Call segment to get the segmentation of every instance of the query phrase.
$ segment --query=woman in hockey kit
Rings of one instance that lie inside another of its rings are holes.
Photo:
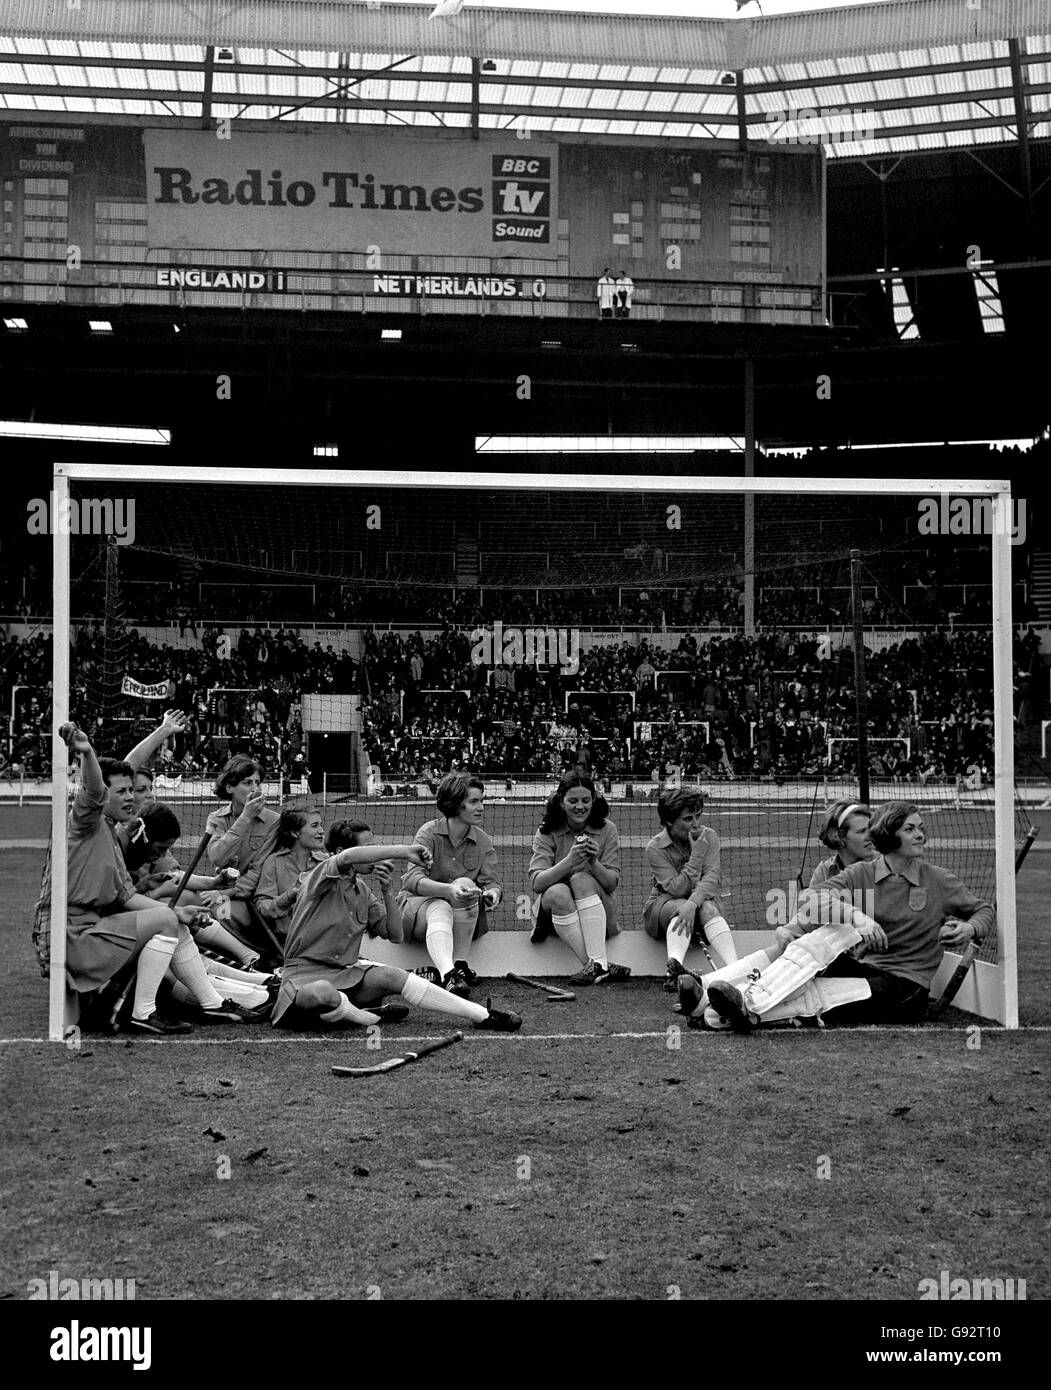
[[[876,858],[858,861],[801,895],[797,913],[786,927],[777,928],[777,945],[769,952],[759,952],[707,979],[705,1023],[747,1031],[758,1025],[834,1011],[834,1023],[921,1022],[926,1013],[929,987],[946,948],[956,949],[984,937],[995,925],[994,907],[975,896],[953,873],[926,861],[926,836],[919,808],[908,802],[891,802],[877,813],[869,827]]]
[[[584,985],[624,981],[630,977],[630,968],[607,960],[606,939],[619,933],[614,895],[620,879],[620,844],[616,825],[608,818],[609,806],[589,775],[578,771],[565,775],[547,803],[541,824],[535,835],[528,873],[531,890],[538,895],[534,905],[535,924],[531,939],[535,944],[555,932],[581,961],[582,969],[569,978],[573,984]]]

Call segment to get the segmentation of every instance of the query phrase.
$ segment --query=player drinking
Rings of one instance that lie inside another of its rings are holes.
[[[419,827],[413,842],[426,848],[431,861],[429,868],[412,867],[404,874],[399,899],[406,941],[424,941],[445,990],[466,998],[477,979],[467,960],[471,942],[488,929],[479,909],[494,910],[503,898],[503,889],[497,878],[497,857],[491,837],[480,828],[484,813],[485,783],[465,772],[449,772],[438,785],[435,799],[441,815]]]
[[[954,874],[926,861],[926,835],[918,807],[896,800],[876,812],[869,831],[876,857],[858,861],[801,895],[797,913],[785,928],[777,929],[778,944],[770,965],[740,970],[745,961],[707,980],[710,1009],[732,1027],[745,1031],[763,1023],[835,1011],[835,1023],[920,1022],[925,1017],[929,987],[946,949],[982,940],[995,923],[995,909],[972,894]]]
[[[815,867],[809,886],[814,887],[857,862],[873,858],[876,853],[869,836],[869,828],[873,813],[868,806],[840,799],[826,813],[818,833],[819,842],[834,852]]]
[[[213,790],[215,797],[229,799],[228,805],[212,812],[207,819],[206,830],[212,837],[207,852],[213,868],[235,867],[240,877],[229,889],[206,899],[213,914],[250,942],[253,936],[264,936],[250,902],[257,885],[262,864],[275,847],[279,815],[267,806],[262,784],[263,768],[254,759],[239,754],[231,758],[222,769]],[[267,948],[279,953],[280,947],[270,941]]]
[[[703,935],[723,966],[738,959],[731,932],[721,912],[720,841],[715,831],[700,822],[705,798],[697,788],[664,789],[658,800],[657,811],[663,829],[645,846],[646,865],[652,876],[652,887],[644,909],[644,928],[653,939],[666,939],[668,959],[664,989],[675,992],[689,946]]]
[[[332,826],[325,843],[331,855],[311,868],[299,891],[286,940],[282,982],[270,1021],[275,1026],[294,1028],[399,1022],[408,1012],[404,1005],[381,1005],[384,996],[397,992],[407,1003],[472,1021],[477,1028],[513,1033],[523,1022],[517,1014],[480,1006],[399,967],[379,964],[360,957],[360,941],[367,930],[395,942],[404,940],[402,912],[392,890],[392,864],[386,861],[406,860],[423,875],[432,871],[429,849],[417,839],[412,845],[377,844],[366,823],[344,821]],[[364,876],[370,872],[381,893],[378,899]]]
[[[66,971],[68,987],[81,994],[102,988],[126,963],[137,960],[131,1030],[158,1035],[191,1032],[190,1025],[162,1018],[156,1007],[157,990],[169,970],[187,989],[205,1022],[238,1023],[245,1012],[218,993],[211,982],[188,929],[200,909],[192,907],[165,908],[135,890],[116,839],[116,828],[134,817],[133,771],[125,761],[98,759],[87,736],[73,724],[62,725],[62,738],[80,758],[80,783],[70,811],[68,839],[68,917]]]
[[[531,890],[540,897],[533,903],[536,922],[531,939],[535,943],[543,940],[553,931],[565,942],[581,962],[582,969],[571,977],[571,983],[582,985],[623,981],[631,977],[629,967],[608,962],[606,937],[618,934],[614,896],[620,877],[620,851],[617,827],[608,818],[609,806],[589,775],[575,771],[564,776],[545,806],[544,816],[534,838],[528,873]]]

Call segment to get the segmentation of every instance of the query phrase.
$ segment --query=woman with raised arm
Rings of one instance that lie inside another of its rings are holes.
[[[522,1018],[513,1012],[480,1006],[397,966],[373,962],[360,956],[360,945],[366,933],[399,943],[405,938],[402,909],[392,890],[394,860],[406,860],[423,875],[434,871],[429,850],[418,839],[412,845],[378,844],[366,823],[346,820],[331,827],[325,842],[330,854],[312,866],[300,888],[287,937],[281,985],[270,1021],[274,1026],[296,1028],[363,1026],[403,1021],[409,1004],[466,1021],[483,1030],[513,1032],[521,1028]],[[405,1003],[383,1004],[383,998],[397,993]]]

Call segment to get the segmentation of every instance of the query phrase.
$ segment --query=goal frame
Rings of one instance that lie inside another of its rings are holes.
[[[694,477],[460,472],[436,474],[374,470],[370,471],[224,468],[173,466],[164,470],[162,479],[153,465],[60,463],[53,468],[53,655],[51,956],[49,990],[49,1039],[63,1042],[70,1016],[65,978],[66,950],[68,751],[57,730],[69,717],[70,643],[70,530],[68,523],[71,482],[172,483],[356,489],[457,490],[688,494],[739,493],[750,499],[760,494],[828,496],[829,479],[740,476]],[[991,501],[992,633],[994,724],[996,759],[995,802],[996,885],[998,957],[995,965],[978,961],[956,999],[958,1006],[997,1020],[1009,1029],[1018,1028],[1016,907],[1013,856],[1007,849],[1014,844],[1013,804],[1012,611],[1010,530],[1012,499],[1009,481],[944,478],[840,478],[835,483],[840,494],[933,497],[942,494],[988,497]],[[934,986],[951,972],[960,957],[947,951]]]

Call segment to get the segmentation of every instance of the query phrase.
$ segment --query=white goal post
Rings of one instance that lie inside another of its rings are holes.
[[[49,1001],[49,1037],[63,1041],[69,1015],[65,977],[66,945],[67,851],[66,836],[68,751],[57,730],[69,717],[70,645],[70,483],[230,485],[356,489],[463,490],[613,494],[741,494],[747,500],[763,493],[828,498],[829,479],[742,476],[686,477],[627,475],[467,473],[420,474],[403,471],[369,471],[172,467],[159,476],[155,465],[62,463],[55,466],[53,488],[54,632],[52,769],[51,954]],[[993,685],[994,689],[996,890],[998,959],[995,965],[978,961],[956,1000],[959,1006],[1014,1028],[1018,1026],[1013,800],[1014,770],[1012,689],[1011,494],[1009,481],[961,479],[891,479],[883,478],[837,478],[837,493],[869,496],[934,497],[944,494],[988,498],[991,503]],[[936,994],[959,957],[947,953],[931,991]]]

